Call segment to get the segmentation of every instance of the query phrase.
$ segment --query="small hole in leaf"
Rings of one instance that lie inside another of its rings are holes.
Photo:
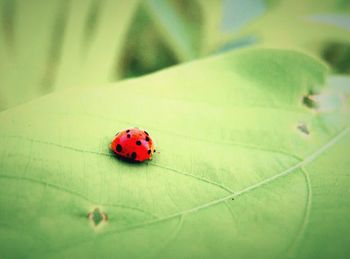
[[[303,96],[302,103],[307,107],[311,109],[315,109],[318,108],[318,104],[315,97],[317,95],[314,92],[310,91],[309,92],[307,95]]]
[[[297,127],[299,131],[307,135],[311,134],[310,133],[310,132],[306,124],[304,123],[299,123]]]
[[[88,219],[93,222],[95,226],[97,226],[103,222],[106,222],[108,219],[108,217],[106,213],[105,212],[101,212],[99,208],[95,208],[92,212],[88,213]]]

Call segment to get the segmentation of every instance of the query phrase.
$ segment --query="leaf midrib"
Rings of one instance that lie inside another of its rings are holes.
[[[325,152],[334,145],[341,139],[350,132],[350,126],[348,126],[339,133],[331,140],[324,145],[319,149],[307,157],[303,160],[294,165],[280,173],[259,182],[243,189],[242,190],[226,196],[193,208],[185,211],[170,215],[166,217],[153,221],[154,222],[162,221],[167,219],[172,218],[186,214],[192,213],[209,207],[225,201],[242,195],[246,193],[256,189],[293,172],[297,169],[305,166],[309,164]],[[152,221],[148,223],[151,224]]]

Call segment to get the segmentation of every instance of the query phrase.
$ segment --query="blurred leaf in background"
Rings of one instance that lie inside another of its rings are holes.
[[[146,6],[141,4],[136,12],[132,23],[126,36],[127,40],[124,44],[123,53],[117,67],[118,73],[121,77],[134,77],[153,72],[160,69],[168,66],[177,64],[179,61],[173,51],[164,41],[161,37],[159,37],[158,29],[155,24],[151,22],[152,17],[146,10]]]
[[[0,0],[0,110],[5,109],[50,92],[67,88],[86,87],[150,73],[166,67],[198,58],[243,47],[257,46],[296,49],[313,54],[326,60],[332,67],[335,73],[349,73],[349,45],[350,37],[348,31],[349,1],[341,0],[310,1],[270,0],[147,0],[143,1],[133,0],[116,1],[112,0],[90,0],[86,1],[74,0]]]
[[[134,0],[123,1],[107,0],[102,1],[94,0],[85,1],[75,0],[28,0],[0,0],[0,100],[0,109],[7,108],[52,91],[66,88],[87,86],[110,81],[115,74],[115,61],[119,59],[127,30],[138,1]]]
[[[253,21],[240,32],[242,36],[253,35],[258,39],[258,46],[262,47],[283,48],[293,49],[309,53],[321,58],[330,64],[334,72],[347,73],[350,67],[349,51],[350,47],[350,43],[349,22],[345,23],[350,16],[350,2],[342,0],[338,1],[329,0],[321,1],[312,0],[310,1],[303,1],[276,0],[265,2],[269,4],[266,13]]]

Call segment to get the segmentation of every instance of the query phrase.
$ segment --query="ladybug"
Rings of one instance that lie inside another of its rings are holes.
[[[149,135],[146,131],[141,130],[137,128],[128,129],[117,133],[115,137],[110,146],[110,147],[117,156],[123,159],[133,162],[141,162],[147,160],[151,160],[154,152],[157,152],[154,148],[153,142]]]

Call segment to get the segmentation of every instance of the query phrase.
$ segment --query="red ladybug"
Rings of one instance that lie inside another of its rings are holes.
[[[141,130],[137,128],[129,129],[117,133],[115,137],[110,146],[114,153],[120,157],[127,160],[141,162],[149,159],[150,161],[152,158],[152,156],[155,151],[154,147],[153,142],[149,135],[146,131]]]

